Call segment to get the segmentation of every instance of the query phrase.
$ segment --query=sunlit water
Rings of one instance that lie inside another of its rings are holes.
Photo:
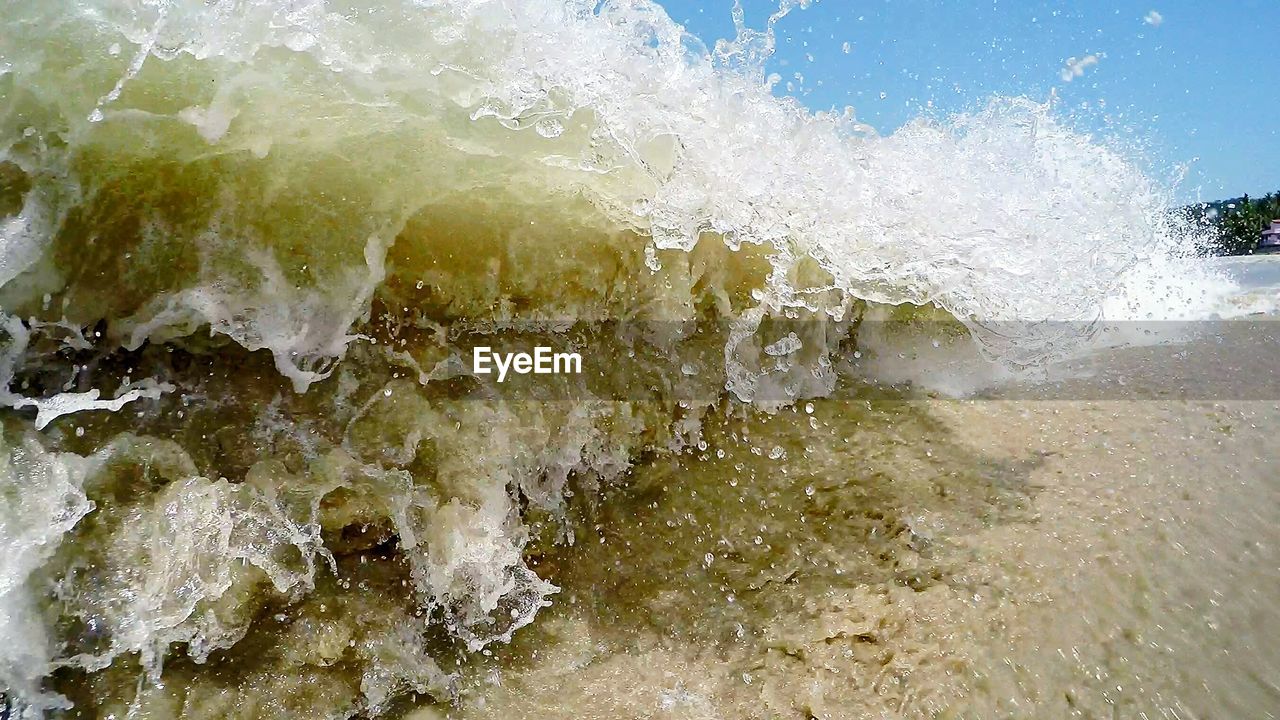
[[[1194,257],[1206,234],[1170,212],[1170,194],[1120,148],[1074,131],[1053,106],[1007,97],[964,117],[915,121],[888,137],[773,95],[762,70],[774,38],[751,28],[707,50],[649,3],[465,0],[388,3],[16,0],[0,14],[0,331],[0,676],[8,711],[22,718],[489,718],[1267,717],[1278,708],[1277,539],[1276,272],[1268,259],[1205,261]],[[475,345],[520,351],[541,343],[582,353],[583,375],[497,380],[468,366]]]

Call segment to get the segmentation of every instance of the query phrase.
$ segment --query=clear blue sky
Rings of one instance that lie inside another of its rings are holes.
[[[1024,95],[1042,101],[1056,88],[1063,114],[1071,115],[1079,128],[1114,138],[1143,158],[1149,173],[1168,182],[1182,164],[1190,168],[1177,193],[1181,200],[1209,200],[1280,190],[1280,0],[1172,0],[1059,2],[1032,0],[818,0],[805,9],[796,8],[777,25],[778,51],[767,69],[782,76],[778,92],[793,94],[814,110],[852,106],[859,120],[885,134],[923,112],[946,114],[978,107],[993,95]],[[717,38],[733,36],[732,0],[659,0],[671,16],[711,47]],[[777,6],[777,0],[744,0],[747,26],[760,29]],[[1061,77],[1070,60],[1096,56],[1069,83]]]

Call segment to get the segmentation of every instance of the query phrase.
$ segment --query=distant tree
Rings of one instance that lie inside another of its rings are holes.
[[[1211,220],[1217,226],[1218,239],[1213,251],[1222,255],[1246,255],[1254,253],[1262,232],[1272,219],[1280,219],[1280,193],[1272,192],[1258,199],[1253,199],[1246,195],[1238,199],[1196,206],[1188,211]]]

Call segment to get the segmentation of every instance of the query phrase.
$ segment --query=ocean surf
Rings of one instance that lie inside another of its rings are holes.
[[[1050,104],[1006,97],[947,120],[919,118],[887,137],[774,93],[762,69],[774,35],[748,29],[708,50],[647,0],[397,0],[385,3],[265,0],[15,0],[0,7],[0,404],[0,682],[14,717],[840,717],[1202,714],[1222,697],[1192,681],[1209,660],[1181,661],[1215,636],[1151,618],[1201,623],[1212,587],[1174,582],[1202,559],[1186,536],[1239,553],[1225,568],[1274,566],[1274,544],[1249,538],[1274,511],[1275,488],[1258,483],[1274,405],[1125,414],[1106,405],[1063,409],[939,399],[991,391],[1088,353],[1110,321],[1200,318],[1218,312],[1237,289],[1221,271],[1193,261],[1204,232],[1170,213],[1171,194],[1116,149],[1071,128]],[[506,354],[544,345],[589,358],[580,370],[529,381],[476,371],[471,348]],[[1275,701],[1274,649],[1228,645],[1258,676],[1236,676],[1233,701],[1253,710]],[[974,370],[931,386],[904,361],[936,351]],[[1230,468],[1196,488],[1187,447]],[[1220,534],[1210,518],[1247,498],[1252,513]],[[1233,633],[1246,621],[1215,609],[1213,622]],[[1274,589],[1275,573],[1244,583],[1249,594]],[[1163,459],[1138,476],[1142,448]]]

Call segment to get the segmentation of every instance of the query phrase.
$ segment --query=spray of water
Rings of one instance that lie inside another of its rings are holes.
[[[313,591],[319,561],[334,562],[322,533],[373,524],[399,539],[416,601],[473,651],[531,621],[555,590],[524,564],[526,506],[559,512],[571,475],[616,479],[637,451],[681,442],[697,428],[668,397],[652,412],[589,402],[564,413],[500,403],[454,407],[412,398],[460,375],[431,341],[446,324],[593,323],[622,320],[725,325],[702,365],[679,354],[699,341],[687,328],[648,339],[653,366],[702,380],[742,401],[772,402],[828,392],[840,346],[870,306],[933,306],[964,326],[986,354],[1020,368],[1071,352],[1109,312],[1122,312],[1135,267],[1147,268],[1141,298],[1189,308],[1205,295],[1185,292],[1188,269],[1166,259],[1192,253],[1195,240],[1167,214],[1169,195],[1117,152],[1069,128],[1047,104],[1002,97],[965,116],[917,120],[881,138],[844,115],[817,114],[773,93],[764,71],[779,20],[804,2],[784,2],[762,30],[749,29],[735,6],[736,37],[707,50],[649,0],[400,0],[388,3],[263,0],[15,0],[0,10],[7,32],[0,40],[0,209],[0,303],[10,341],[0,366],[0,401],[13,408],[36,406],[45,435],[6,423],[0,501],[6,564],[0,572],[0,626],[33,640],[0,648],[0,675],[33,712],[67,704],[39,685],[59,665],[98,670],[132,654],[156,678],[168,647],[182,643],[197,662],[243,640],[262,593],[284,603]],[[229,484],[202,449],[121,435],[78,453],[59,451],[77,418],[155,401],[227,407],[282,378],[298,396],[267,408],[243,399],[245,424],[305,450],[305,471],[264,456]],[[199,357],[268,355],[275,375],[242,376],[239,390],[88,370],[75,353],[141,354],[170,346]],[[366,669],[358,707],[375,708],[402,689],[442,692],[448,680],[414,638],[405,624],[360,648]],[[49,606],[57,583],[65,637],[50,642],[32,608]],[[95,574],[80,572],[58,544],[114,558]],[[417,385],[369,371],[374,354],[385,367],[412,368]],[[63,386],[32,384],[31,378],[58,366],[73,371]],[[154,467],[147,490],[121,491],[136,466]],[[343,515],[331,509],[338,497],[378,497]],[[329,422],[338,441],[319,449],[313,433]],[[415,332],[388,338],[390,318]]]

